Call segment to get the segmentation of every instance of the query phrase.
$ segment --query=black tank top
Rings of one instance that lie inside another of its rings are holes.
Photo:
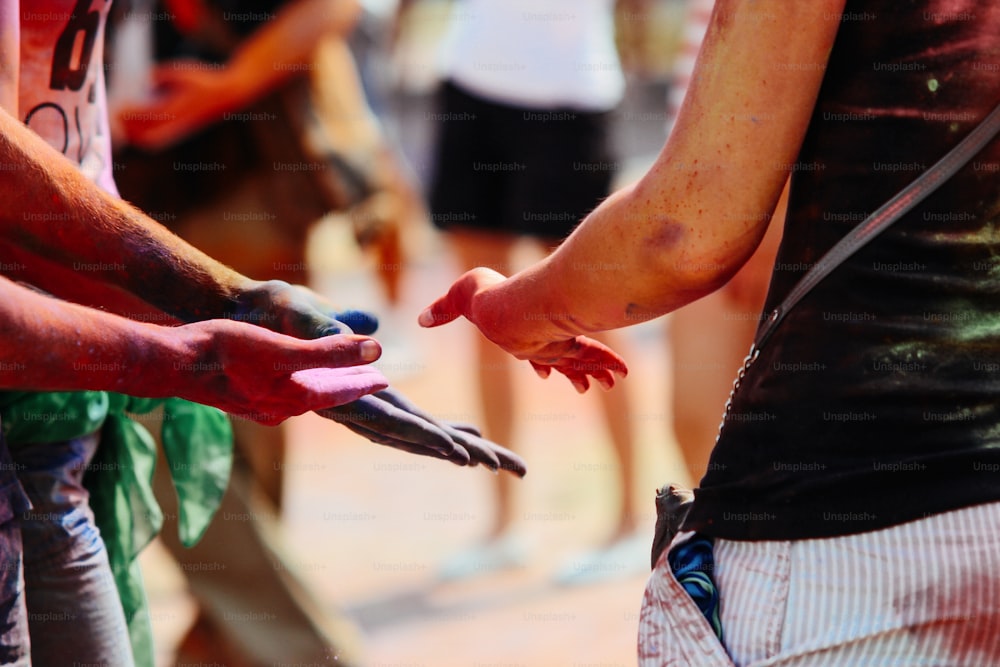
[[[836,270],[789,314],[753,365],[737,391],[685,528],[728,539],[797,539],[841,535],[879,528],[972,504],[1000,500],[1000,141],[995,141],[930,198]],[[815,110],[794,174],[783,241],[777,258],[765,311],[776,306],[802,274],[837,240],[958,142],[1000,101],[1000,4],[993,0],[848,1]]]

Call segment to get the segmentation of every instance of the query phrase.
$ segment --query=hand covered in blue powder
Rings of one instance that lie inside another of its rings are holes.
[[[461,466],[472,466],[482,464],[494,471],[504,470],[522,478],[526,472],[525,462],[513,452],[482,437],[477,429],[468,425],[440,421],[422,410],[396,391],[388,388],[345,405],[316,411],[319,415],[338,422],[371,441],[418,455],[444,459]]]
[[[422,410],[396,391],[387,388],[350,403],[316,411],[320,415],[338,422],[371,441],[415,454],[445,459],[462,466],[484,465],[494,471],[505,470],[520,477],[526,473],[526,467],[522,459],[512,452],[482,437],[478,430],[471,426],[440,421]],[[379,324],[375,316],[359,310],[337,311],[331,303],[309,288],[280,281],[267,281],[248,291],[242,300],[235,319],[244,319],[285,334],[309,339],[344,333],[372,334]]]
[[[364,311],[348,309],[339,311],[331,302],[314,291],[301,285],[293,285],[277,279],[258,284],[240,297],[236,311],[230,318],[250,322],[287,335],[305,339],[312,339],[340,333],[354,333],[368,336],[376,331],[378,324],[376,316]]]

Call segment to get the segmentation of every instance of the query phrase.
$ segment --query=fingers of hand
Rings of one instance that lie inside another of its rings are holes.
[[[551,367],[534,361],[529,361],[529,362],[535,371],[538,376],[543,379],[547,379],[551,373]]]
[[[374,314],[356,309],[336,310],[332,303],[307,287],[301,285],[279,286],[275,287],[280,296],[281,301],[275,300],[274,304],[280,304],[283,309],[292,313],[290,325],[294,327],[293,334],[310,338],[325,336],[340,333],[355,333],[369,336],[377,330],[379,322]]]
[[[318,366],[345,366],[370,363],[378,359],[382,352],[380,344],[374,339],[363,336],[335,334],[303,343],[312,351],[307,363]]]
[[[401,442],[424,449],[434,450],[440,458],[445,458],[461,465],[467,465],[470,460],[469,455],[444,431],[425,419],[400,409],[390,403],[375,396],[366,396],[351,404],[330,410],[317,411],[320,415],[342,423],[361,426],[395,442]],[[390,443],[376,440],[382,444]]]
[[[430,415],[411,402],[402,394],[390,388],[377,393],[377,397],[391,403],[398,408],[431,422],[447,434],[469,453],[471,464],[482,463],[495,472],[500,469],[506,470],[521,477],[526,473],[526,467],[522,459],[512,452],[483,438],[478,428],[472,425],[441,421]]]
[[[381,347],[377,340],[368,337],[351,334],[335,334],[314,339],[302,339],[282,334],[273,333],[254,326],[255,331],[248,332],[246,336],[260,353],[269,352],[277,370],[284,368],[295,370],[317,367],[346,367],[367,364],[377,360],[381,355]]]
[[[422,311],[418,317],[418,325],[425,328],[433,328],[450,322],[458,318],[463,313],[455,311],[451,303],[447,302],[448,296],[445,296],[433,303]]]
[[[366,396],[351,404],[317,411],[320,415],[341,423],[371,441],[415,454],[445,459],[462,466],[481,463],[494,470],[505,470],[522,478],[526,472],[525,462],[513,452],[482,438],[476,428],[469,425],[441,422],[423,411],[394,389],[387,388],[374,395]]]
[[[379,323],[377,316],[371,313],[364,311],[349,309],[335,314],[334,317],[337,321],[349,327],[353,332],[364,335],[371,335],[378,329]]]
[[[498,457],[492,451],[489,442],[485,440],[454,428],[446,424],[441,424],[442,429],[461,445],[469,454],[472,464],[481,463],[494,471],[498,470],[501,463]]]
[[[494,453],[500,461],[500,469],[508,472],[522,478],[526,475],[527,469],[525,461],[517,454],[499,445],[492,443],[492,448]]]
[[[344,422],[345,427],[372,442],[417,455],[447,460],[453,460],[455,455],[447,455],[437,450],[414,444],[368,428],[356,422]],[[463,461],[453,461],[464,466]]]
[[[591,378],[607,390],[614,386],[616,377],[626,377],[627,367],[623,359],[606,345],[587,337],[579,336],[573,340],[548,345],[530,362],[538,374],[544,378],[554,369],[566,376],[580,393],[588,391]]]
[[[485,439],[478,435],[463,431],[450,424],[445,424],[446,430],[456,438],[469,452],[473,459],[485,465],[495,472],[500,471],[505,471],[522,478],[527,472],[526,464],[523,459],[513,452],[491,441]]]
[[[399,409],[428,421],[435,422],[434,418],[427,414],[411,401],[403,394],[394,388],[390,387],[378,393],[378,398],[389,403]]]
[[[444,422],[452,428],[478,437],[482,437],[482,433],[480,429],[474,425],[462,422],[450,422]]]

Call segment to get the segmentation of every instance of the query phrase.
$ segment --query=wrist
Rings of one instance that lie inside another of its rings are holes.
[[[575,321],[561,305],[555,289],[548,287],[551,283],[540,275],[544,265],[539,264],[475,295],[471,304],[471,320],[492,340],[513,353],[517,347],[521,353],[530,353],[553,342],[571,340],[581,333],[574,328]],[[511,340],[505,344],[506,337]]]
[[[279,316],[275,311],[276,296],[292,288],[290,284],[284,281],[278,280],[259,281],[245,278],[234,292],[234,307],[232,311],[221,315],[226,319],[251,323],[272,330],[280,330]]]
[[[148,336],[137,339],[138,372],[132,379],[137,386],[125,393],[152,398],[179,397],[202,402],[198,388],[204,384],[203,376],[207,373],[216,373],[221,370],[221,365],[214,352],[214,338],[210,329],[200,323],[173,327],[162,327],[147,324],[151,330]]]

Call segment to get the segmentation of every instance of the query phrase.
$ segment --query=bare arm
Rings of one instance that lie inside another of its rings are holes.
[[[0,250],[18,254],[21,278],[59,296],[68,279],[67,274],[46,269],[57,265],[65,270],[81,271],[97,282],[109,283],[186,322],[232,312],[242,292],[254,285],[252,281],[206,256],[131,206],[107,194],[81,174],[77,167],[9,114],[0,109],[0,163],[13,166],[0,181],[0,200],[18,205],[0,207]]]
[[[176,395],[271,422],[318,407],[336,406],[387,386],[380,374],[371,368],[334,369],[329,367],[359,364],[378,358],[378,344],[360,337],[341,336],[310,342],[276,334],[252,325],[216,320],[177,328],[143,324],[44,296],[0,277],[0,387],[34,389],[105,389],[152,397]],[[129,206],[112,197],[85,178],[73,164],[13,117],[17,112],[20,3],[16,0],[0,0],[0,105],[0,161],[5,167],[0,189],[0,262],[4,271],[55,293],[72,292],[81,274],[94,276],[88,283],[107,284],[115,306],[121,305],[120,296],[129,293],[133,302],[149,304],[187,320],[260,311],[268,309],[267,299],[253,300],[262,287],[208,258]]]
[[[20,0],[0,0],[0,165],[5,166],[0,184],[0,200],[8,204],[0,208],[0,254],[7,277],[29,282],[49,292],[72,299],[87,291],[76,287],[85,282],[95,301],[122,312],[163,310],[187,321],[230,312],[241,293],[253,286],[252,282],[196,251],[154,221],[107,194],[81,174],[79,168],[21,123],[18,118],[18,73],[20,69]]]
[[[387,380],[373,367],[360,365],[378,358],[378,344],[359,336],[337,336],[308,341],[282,335],[248,324],[217,319],[174,328],[141,323],[47,297],[0,277],[0,388],[43,390],[108,390],[144,397],[182,397],[271,425],[310,410],[338,406],[387,387]]]
[[[492,340],[515,355],[564,370],[559,359],[580,349],[579,335],[625,326],[660,316],[716,290],[740,268],[760,242],[803,139],[835,37],[845,0],[821,0],[791,3],[783,0],[719,0],[683,107],[669,141],[648,173],[636,184],[615,193],[597,208],[553,255],[508,280],[481,268],[461,277],[449,293],[421,315],[421,323],[428,327],[464,314]]]
[[[297,0],[284,7],[270,20],[261,25],[235,49],[223,68],[205,68],[201,63],[167,62],[157,68],[155,77],[160,90],[150,104],[122,109],[119,115],[121,124],[130,142],[150,148],[160,148],[171,144],[268,93],[290,77],[309,68],[315,50],[323,38],[344,37],[352,31],[360,13],[358,0]]]
[[[263,90],[270,90],[279,81],[308,65],[320,40],[331,35],[347,36],[353,29],[360,15],[361,7],[357,0],[297,0],[282,8],[272,20],[263,24],[239,46],[228,61],[227,66],[247,99],[254,99]]]
[[[186,322],[228,316],[294,335],[288,336],[243,322],[213,319],[173,328],[141,323],[42,295],[0,277],[0,387],[39,390],[109,390],[145,397],[178,396],[270,424],[307,411],[339,408],[336,419],[357,426],[368,439],[416,453],[446,458],[462,465],[481,463],[524,475],[523,461],[503,448],[425,416],[388,389],[386,379],[374,368],[360,365],[378,358],[379,344],[361,336],[325,336],[340,330],[329,303],[308,289],[275,281],[257,282],[244,277],[199,252],[138,211],[108,195],[80,174],[77,167],[16,120],[19,1],[0,0],[0,108],[0,150],[0,200],[9,204],[0,208],[0,270],[57,294],[88,294],[87,302],[125,312],[135,307],[162,311]],[[374,329],[372,318],[356,312],[352,324]],[[82,275],[88,276],[86,289],[79,289]]]

